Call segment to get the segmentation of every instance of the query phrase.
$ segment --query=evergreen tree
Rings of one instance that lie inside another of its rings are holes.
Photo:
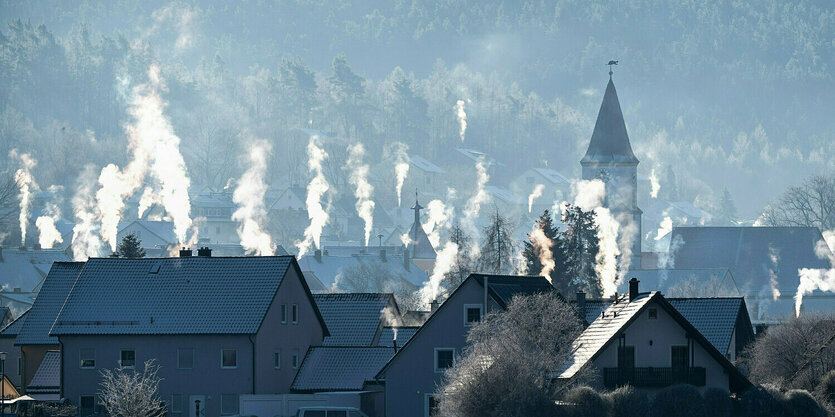
[[[123,238],[117,249],[116,254],[118,257],[127,258],[141,258],[146,255],[146,251],[141,246],[141,241],[134,232],[123,237]]]
[[[565,255],[563,250],[562,237],[558,227],[554,225],[553,218],[551,212],[546,209],[536,222],[535,227],[541,229],[546,237],[551,240],[550,250],[556,266],[550,274],[551,281],[556,288],[564,293],[567,288],[565,277],[559,273],[565,270]],[[538,274],[542,269],[539,252],[532,242],[529,236],[529,240],[524,242],[523,254],[526,264],[528,274]]]
[[[490,274],[508,274],[514,272],[513,258],[514,254],[515,244],[512,238],[512,231],[511,226],[507,218],[499,214],[496,210],[490,224],[482,230],[485,236],[485,242],[481,249],[479,260],[479,272]]]
[[[579,207],[568,204],[563,212],[562,219],[567,228],[561,233],[562,249],[564,260],[563,265],[558,264],[556,269],[560,269],[557,274],[557,288],[567,294],[578,291],[582,291],[593,297],[601,296],[602,288],[595,272],[596,257],[599,251],[599,243],[597,226],[595,222],[595,213],[591,211],[584,211]]]
[[[722,196],[720,202],[719,206],[720,214],[720,219],[724,223],[731,223],[737,221],[737,214],[735,204],[732,196],[727,187],[724,187]]]

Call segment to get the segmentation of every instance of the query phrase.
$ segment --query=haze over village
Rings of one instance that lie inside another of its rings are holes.
[[[834,117],[835,5],[821,0],[675,3],[583,1],[491,1],[352,3],[339,0],[259,2],[0,0],[0,415],[43,416],[475,417],[489,416],[835,416],[835,122]]]

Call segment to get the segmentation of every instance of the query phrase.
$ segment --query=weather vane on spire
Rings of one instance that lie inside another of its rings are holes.
[[[612,67],[613,66],[617,66],[619,61],[615,60],[610,60],[607,65],[610,67],[609,76],[610,74],[610,80],[613,74]]]

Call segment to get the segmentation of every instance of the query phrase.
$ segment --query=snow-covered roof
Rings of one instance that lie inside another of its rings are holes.
[[[563,185],[566,184],[570,184],[570,180],[561,174],[557,171],[549,168],[532,168],[533,171],[539,174],[548,181],[553,184]]]
[[[395,310],[394,314],[399,315],[393,295],[389,293],[323,293],[314,295],[314,299],[331,334],[323,340],[322,344],[328,346],[370,346],[374,344],[375,338],[383,323],[382,311],[389,305]]]
[[[342,391],[355,391],[362,390],[366,381],[373,379],[395,353],[394,348],[378,346],[356,347],[320,346],[309,349],[291,387],[292,391],[301,392]]]
[[[119,226],[118,235],[121,237],[129,227],[134,226],[148,231],[161,240],[168,243],[173,243],[177,242],[177,237],[174,231],[174,226],[173,222],[167,221],[137,220],[120,224]]]
[[[28,313],[20,331],[15,341],[15,345],[58,345],[58,338],[48,335],[73,285],[84,266],[84,262],[55,262],[46,278],[38,295]]]
[[[425,172],[440,174],[444,174],[444,170],[433,163],[422,157],[418,155],[410,155],[410,163],[415,167]]]
[[[493,199],[501,201],[510,204],[520,205],[527,202],[523,198],[517,195],[508,189],[506,188],[490,185],[483,187],[487,193],[492,196]]]
[[[30,309],[28,309],[4,328],[0,332],[0,337],[17,337],[17,336],[22,328],[26,317]]]
[[[37,287],[46,275],[45,271],[48,271],[54,261],[71,261],[70,257],[63,251],[55,249],[30,249],[22,250],[18,249],[2,248],[0,256],[0,284],[10,289],[20,288],[25,292],[31,291]]]

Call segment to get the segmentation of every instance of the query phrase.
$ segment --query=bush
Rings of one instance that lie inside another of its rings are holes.
[[[741,403],[742,415],[746,417],[787,417],[784,408],[783,394],[777,390],[769,387],[760,386],[756,386],[747,390],[741,397]]]
[[[645,392],[639,391],[630,386],[623,386],[605,395],[610,405],[610,417],[646,417],[649,411],[650,404],[648,396]]]
[[[815,399],[808,391],[802,390],[791,390],[786,393],[784,402],[785,408],[789,417],[827,417],[828,413]]]
[[[832,370],[823,376],[815,390],[815,395],[818,399],[818,400],[823,402],[830,406],[835,406],[835,370]]]
[[[682,384],[669,387],[657,393],[652,402],[649,413],[649,417],[664,417],[668,416],[689,417],[700,417],[705,415],[705,409],[703,399],[697,388],[691,385],[686,385]]]
[[[598,392],[591,388],[586,386],[572,388],[564,397],[564,401],[570,404],[568,414],[573,417],[605,417],[608,415],[609,403]]]
[[[728,392],[724,390],[716,388],[709,388],[704,392],[705,415],[715,417],[731,417],[733,414],[733,404]]]

